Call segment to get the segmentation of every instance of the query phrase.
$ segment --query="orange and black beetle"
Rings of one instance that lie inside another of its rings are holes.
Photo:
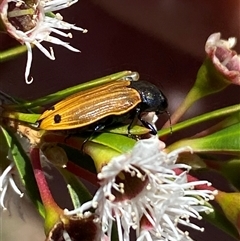
[[[155,112],[158,114],[165,112],[168,105],[167,99],[161,91],[154,85],[145,81],[118,80],[82,91],[72,95],[54,105],[54,106],[44,112],[40,117],[38,121],[39,127],[40,129],[49,130],[62,130],[87,127],[95,131],[98,131],[114,123],[122,122],[128,119],[131,120],[129,127],[129,131],[137,117],[141,121],[144,126],[151,129],[151,134],[156,134],[157,132],[155,128],[149,123],[141,119],[141,114],[145,112]]]

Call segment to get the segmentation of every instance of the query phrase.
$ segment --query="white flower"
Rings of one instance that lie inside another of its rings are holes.
[[[189,221],[189,217],[201,219],[199,212],[205,211],[209,213],[212,209],[204,205],[204,201],[213,200],[213,192],[208,190],[194,190],[195,185],[210,184],[206,181],[187,182],[187,170],[178,175],[174,171],[174,169],[191,169],[188,165],[175,163],[179,153],[186,151],[191,151],[190,147],[181,148],[167,154],[163,150],[165,144],[159,141],[157,137],[138,141],[131,153],[125,154],[112,159],[108,165],[104,166],[98,176],[100,183],[100,188],[96,193],[92,201],[93,208],[96,208],[96,213],[99,217],[102,224],[102,235],[106,234],[110,238],[113,222],[116,222],[119,236],[119,241],[130,241],[130,229],[136,230],[137,241],[145,241],[161,240],[168,241],[187,240],[188,234],[180,230],[176,225],[180,224],[191,227],[197,230],[204,230]]]
[[[0,204],[3,209],[6,210],[5,203],[4,205],[4,200],[5,200],[8,187],[10,185],[14,191],[14,192],[20,196],[20,198],[23,197],[24,194],[20,191],[15,183],[14,179],[13,178],[13,172],[12,174],[14,167],[14,163],[11,163],[2,173],[0,176]]]
[[[28,55],[25,73],[25,79],[27,84],[29,84],[33,81],[33,77],[28,81],[32,59],[32,51],[31,46],[34,45],[41,51],[50,59],[53,60],[55,59],[53,49],[47,50],[40,42],[45,41],[52,43],[63,46],[74,52],[79,52],[79,50],[70,46],[70,44],[50,35],[52,32],[59,35],[66,37],[72,38],[72,33],[66,33],[58,29],[67,30],[72,29],[84,32],[84,34],[87,30],[75,26],[66,22],[62,21],[63,20],[62,16],[58,13],[55,15],[51,13],[68,7],[72,5],[79,0],[35,0],[31,1],[15,0],[3,0],[0,4],[0,15],[1,19],[5,26],[6,30],[9,35],[13,37],[22,44],[25,44],[28,50]]]

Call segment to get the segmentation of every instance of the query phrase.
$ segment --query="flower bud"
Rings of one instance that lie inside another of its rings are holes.
[[[211,61],[213,63],[214,67],[219,73],[222,79],[229,83],[240,85],[240,57],[235,51],[231,49],[235,46],[237,41],[236,38],[232,37],[227,40],[225,40],[221,39],[221,34],[219,33],[215,33],[211,35],[210,35],[206,42],[205,49],[207,56]]]

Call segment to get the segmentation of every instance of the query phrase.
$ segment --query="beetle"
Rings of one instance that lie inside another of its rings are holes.
[[[141,117],[144,112],[155,112],[157,115],[166,111],[168,104],[167,99],[161,91],[154,85],[146,81],[133,81],[124,79],[111,82],[76,93],[57,103],[42,114],[38,120],[38,128],[46,130],[64,130],[78,128],[87,128],[92,130],[95,132],[103,129],[115,123],[121,123],[127,119],[131,120],[128,129],[129,134],[131,128],[135,123],[138,118],[144,126],[150,129],[152,134],[156,134],[157,131],[153,125],[145,121]]]

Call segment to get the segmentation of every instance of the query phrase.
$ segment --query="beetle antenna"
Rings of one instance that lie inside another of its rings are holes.
[[[172,125],[170,112],[166,110],[165,112],[167,113],[169,121],[170,127],[170,134],[172,135],[173,134]]]
[[[14,99],[14,98],[2,91],[0,91],[0,98],[2,102],[0,103],[8,102],[12,104],[12,103],[17,104],[19,104],[19,102]]]
[[[0,90],[0,105],[4,105],[2,104],[6,105],[11,104],[9,105],[13,104],[20,105],[21,103],[21,102],[13,97],[12,97],[4,92]],[[24,109],[30,113],[34,113],[34,112],[28,109],[24,108]]]

